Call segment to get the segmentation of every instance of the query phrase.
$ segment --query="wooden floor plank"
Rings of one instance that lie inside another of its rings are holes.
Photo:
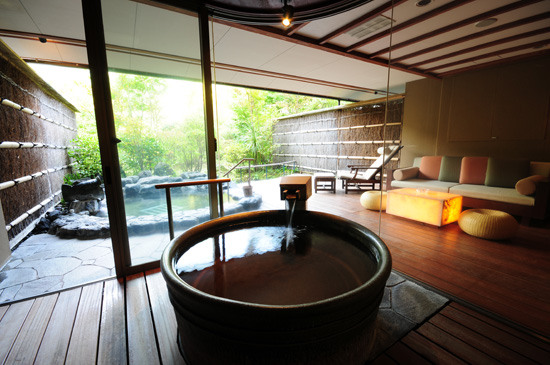
[[[525,279],[521,280],[511,279],[504,273],[490,271],[477,262],[468,263],[459,258],[439,252],[427,252],[418,246],[416,242],[403,239],[386,239],[394,260],[394,267],[420,281],[472,303],[532,328],[538,328],[544,333],[550,333],[548,326],[549,306],[539,299],[549,293],[542,293],[537,285],[534,291],[534,284],[529,282]],[[525,295],[521,296],[517,293],[522,291]],[[421,262],[423,265],[416,265],[415,262]],[[521,281],[521,287],[518,286]]]
[[[6,311],[0,322],[0,364],[3,364],[13,345],[19,333],[24,322],[32,307],[34,300],[29,300],[2,307],[6,309]]]
[[[113,279],[105,282],[102,308],[97,361],[98,365],[105,365],[116,364],[123,365],[127,364],[126,329],[125,306],[125,294],[124,281]]]
[[[47,365],[54,364],[60,364],[64,363],[66,356],[78,306],[82,289],[77,288],[67,291],[61,292],[55,306],[35,360],[35,364],[43,364]]]
[[[433,364],[446,364],[450,365],[459,364],[465,364],[465,362],[459,359],[452,354],[438,346],[434,343],[414,331],[406,335],[401,341],[402,342],[416,352],[421,355]]]
[[[397,342],[389,348],[385,353],[389,357],[393,359],[396,363],[400,364],[419,365],[423,365],[430,364],[430,362],[419,354],[403,344],[402,342]]]
[[[126,290],[127,316],[129,364],[135,364],[140,363],[152,365],[155,364],[160,364],[159,354],[157,346],[156,339],[149,303],[144,275],[141,273],[127,277]]]
[[[53,294],[37,298],[34,302],[30,311],[25,320],[9,354],[6,360],[7,364],[19,363],[24,364],[32,364],[38,351],[41,342],[46,329],[59,294]]]
[[[363,225],[370,229],[384,240],[392,253],[393,268],[417,280],[524,327],[545,339],[550,340],[550,281],[548,281],[548,262],[550,262],[550,249],[548,251],[549,223],[542,227],[532,227],[521,225],[513,238],[503,241],[491,241],[467,235],[455,223],[439,228],[434,227],[387,214],[363,209],[360,204],[361,192],[345,194],[339,188],[335,194],[321,193],[312,195],[308,202],[308,209],[335,214]],[[265,200],[274,195],[265,193]],[[279,199],[275,194],[273,200]]]
[[[550,352],[550,341],[544,341],[538,337],[524,331],[519,330],[508,325],[495,319],[488,317],[480,312],[470,308],[468,308],[453,301],[449,307],[465,313],[472,317],[482,321],[509,334],[535,346],[540,349],[541,349],[546,353]]]
[[[4,306],[0,307],[0,321],[1,321],[4,315],[7,311],[9,307],[10,306]]]
[[[184,363],[177,344],[177,324],[175,314],[169,299],[166,284],[159,269],[146,272],[147,286],[151,304],[151,308],[155,325],[158,341],[161,359],[163,364],[180,364]]]
[[[417,330],[417,332],[436,344],[440,347],[445,349],[452,354],[470,364],[481,364],[488,365],[492,364],[496,365],[501,363],[500,362],[478,350],[472,345],[470,345],[444,331],[430,323],[426,323]]]
[[[444,330],[450,334],[463,341],[471,344],[481,351],[505,364],[515,364],[519,365],[534,364],[536,363],[526,357],[496,342],[491,338],[486,337],[474,331],[467,327],[467,323],[462,324],[454,321],[442,315],[438,316],[435,316],[430,319],[430,323]]]
[[[503,270],[504,261],[497,260],[494,266],[490,264],[491,259],[489,255],[482,255],[478,252],[466,254],[460,251],[461,244],[445,248],[445,243],[437,244],[437,236],[431,236],[421,239],[422,233],[427,229],[412,231],[404,231],[399,226],[395,226],[384,237],[390,237],[392,242],[399,244],[401,248],[431,260],[439,264],[462,272],[466,269],[470,269],[472,274],[480,273],[474,278],[480,285],[484,285],[483,289],[500,292],[508,290],[508,295],[511,299],[526,302],[535,307],[545,309],[550,302],[550,295],[540,291],[536,296],[528,288],[538,281],[542,291],[546,288],[550,289],[550,284],[533,273],[524,278],[510,273],[510,264],[506,262],[506,269]],[[525,271],[528,264],[524,263]],[[490,242],[485,245],[495,244]],[[429,266],[424,269],[430,270]]]
[[[95,364],[96,362],[101,309],[103,288],[103,282],[99,282],[83,287],[80,301],[77,312],[66,360],[68,364]]]
[[[475,317],[469,315],[452,307],[446,307],[439,313],[454,321],[460,323],[466,323],[468,328],[518,353],[522,354],[535,362],[542,363],[550,359],[550,352],[544,350],[521,338],[517,337]]]

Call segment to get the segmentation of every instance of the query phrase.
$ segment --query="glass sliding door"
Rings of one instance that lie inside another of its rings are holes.
[[[133,272],[132,267],[158,261],[169,240],[168,217],[165,190],[157,188],[159,184],[207,180],[207,153],[202,83],[198,21],[197,17],[125,0],[103,0],[101,3],[110,96],[113,116],[113,128],[103,140],[113,148],[103,160],[104,168],[109,164],[117,170],[111,172],[114,192],[109,207],[118,210],[120,238],[113,240],[119,248],[124,273]],[[176,234],[210,218],[208,186],[174,187],[171,192]]]
[[[206,179],[206,150],[197,17],[161,9],[131,1],[102,1],[108,66],[116,133],[117,138],[121,141],[118,145],[121,179],[132,266],[158,260],[169,241],[168,217],[165,190],[156,188],[158,184],[173,183]],[[171,188],[172,204],[176,234],[190,227],[210,218],[208,189],[206,185]]]

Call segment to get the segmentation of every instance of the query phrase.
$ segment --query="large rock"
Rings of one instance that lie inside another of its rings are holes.
[[[149,177],[141,178],[138,182],[138,183],[144,185],[149,184],[156,185],[154,184],[170,183],[181,182],[184,180],[180,177],[164,176],[153,176]]]
[[[97,179],[79,180],[74,182],[72,186],[65,184],[62,185],[62,191],[63,199],[67,202],[71,202],[77,200],[83,201],[84,200],[102,200],[104,197],[104,192],[101,186],[101,181],[99,177],[95,178]]]
[[[254,195],[250,197],[245,197],[239,200],[238,204],[243,206],[245,211],[246,210],[250,210],[257,209],[261,206],[262,200],[262,199],[261,195]]]
[[[148,215],[146,216],[133,217],[127,220],[128,233],[130,234],[145,235],[163,231],[168,233],[168,225],[167,218],[163,216]]]
[[[62,216],[53,221],[48,233],[56,235],[62,238],[77,238],[82,239],[105,238],[110,236],[109,223],[107,218],[103,218],[70,213],[70,214]]]
[[[124,190],[125,196],[129,198],[138,196],[141,190],[141,185],[139,184],[127,184],[124,188]]]
[[[140,196],[144,198],[156,198],[164,194],[164,190],[160,189],[156,189],[154,184],[139,184],[141,185]]]
[[[46,233],[48,232],[50,227],[51,227],[51,221],[44,217],[42,217],[34,228],[32,232],[34,234],[39,234]]]
[[[87,212],[91,215],[96,215],[99,211],[101,208],[101,201],[97,200],[81,200],[83,201],[77,200],[79,201],[74,201],[69,203],[69,210],[71,210],[75,213]]]
[[[205,180],[207,179],[207,175],[205,173],[199,172],[188,172],[187,175],[189,179],[194,180]]]
[[[121,179],[122,185],[124,187],[129,184],[136,184],[139,179],[139,177],[137,176],[130,176]]]
[[[149,170],[143,170],[145,171],[141,171],[138,175],[139,178],[149,177],[152,176],[152,172]]]

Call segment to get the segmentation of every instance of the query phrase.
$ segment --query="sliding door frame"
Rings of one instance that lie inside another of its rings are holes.
[[[125,210],[117,144],[121,141],[116,137],[116,133],[109,79],[101,0],[82,0],[82,6],[88,59],[93,95],[100,152],[104,181],[114,259],[117,277],[121,277],[159,267],[160,260],[132,266]],[[212,92],[212,81],[210,63],[210,53],[208,24],[209,20],[207,8],[202,7],[198,10],[199,18],[199,29],[201,53],[206,139],[208,179],[216,178],[216,161],[215,157],[216,149]],[[218,212],[217,185],[211,185],[209,189],[211,218],[217,218]]]

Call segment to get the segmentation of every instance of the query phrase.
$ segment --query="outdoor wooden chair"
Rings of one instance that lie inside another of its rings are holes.
[[[381,173],[383,167],[400,151],[403,146],[394,146],[389,147],[390,151],[389,153],[380,155],[370,166],[362,165],[348,165],[349,171],[344,171],[338,172],[338,177],[342,182],[342,190],[343,188],[346,195],[349,189],[360,190],[366,189],[375,190],[380,190],[382,185],[380,173]]]

